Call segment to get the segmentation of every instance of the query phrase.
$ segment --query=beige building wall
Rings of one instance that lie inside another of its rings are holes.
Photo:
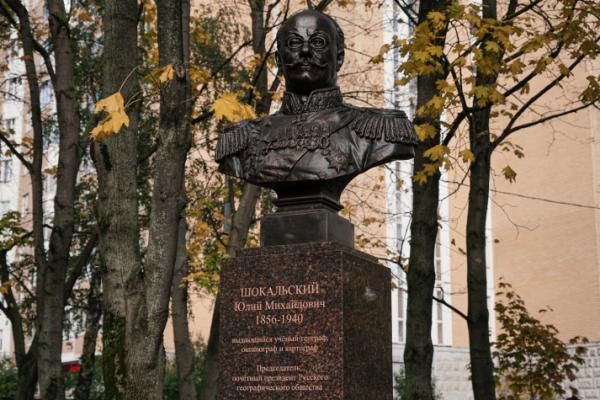
[[[542,320],[556,325],[563,340],[579,335],[587,336],[592,341],[600,341],[600,273],[599,250],[600,170],[598,152],[600,111],[591,109],[567,116],[556,122],[539,126],[516,134],[512,142],[524,147],[525,157],[518,160],[513,156],[500,154],[494,157],[494,165],[497,173],[509,163],[518,174],[515,183],[511,184],[498,176],[495,180],[495,204],[492,208],[494,239],[498,241],[494,246],[495,278],[507,280],[525,300],[529,310],[534,312],[543,307],[550,307],[555,311],[542,315]],[[555,91],[547,97],[548,106],[562,105],[562,91]],[[577,71],[580,85],[585,84],[585,70]]]

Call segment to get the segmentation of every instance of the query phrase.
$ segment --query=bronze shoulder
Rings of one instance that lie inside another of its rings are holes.
[[[353,131],[360,137],[375,140],[383,140],[387,142],[409,144],[417,144],[417,137],[413,126],[411,122],[403,111],[391,109],[362,108],[352,107],[355,115],[350,126]]]
[[[227,157],[246,149],[253,133],[257,132],[259,120],[245,120],[228,127],[221,135],[218,140],[215,159],[218,162]]]

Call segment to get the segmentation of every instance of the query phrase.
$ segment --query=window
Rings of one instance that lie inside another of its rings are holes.
[[[49,81],[48,81],[41,83],[40,90],[40,99],[41,107],[45,107],[50,103],[51,99],[50,86]]]
[[[438,302],[435,302],[434,305],[437,308],[436,313],[435,327],[437,330],[437,344],[444,344],[444,328],[443,319],[444,311],[442,303]],[[441,298],[443,297],[443,293],[441,289],[436,289],[436,297]]]
[[[22,215],[24,216],[28,214],[29,212],[29,193],[27,193],[22,196]]]
[[[19,87],[21,83],[21,79],[17,77],[14,77],[7,80],[7,86],[6,90],[4,94],[4,98],[7,100],[14,100],[17,98],[18,94]]]
[[[8,183],[11,181],[12,177],[12,159],[8,158],[10,159],[0,159],[0,183]]]
[[[14,132],[15,130],[16,122],[15,118],[8,118],[10,119],[5,119],[3,125],[6,130]]]
[[[10,210],[10,201],[8,200],[0,200],[0,217],[1,217]]]
[[[405,341],[405,292],[400,287],[397,291],[397,313],[398,335],[398,341],[403,344]]]

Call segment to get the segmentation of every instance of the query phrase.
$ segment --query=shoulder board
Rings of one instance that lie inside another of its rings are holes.
[[[253,122],[254,121],[246,120],[230,126],[220,136],[217,144],[215,160],[219,161],[227,157],[246,149],[251,135],[255,130],[255,126]]]
[[[412,144],[417,144],[417,138],[413,125],[407,117],[405,113],[399,110],[385,109],[356,108],[356,114],[351,125],[351,127],[359,137],[375,140],[384,139],[386,142]]]

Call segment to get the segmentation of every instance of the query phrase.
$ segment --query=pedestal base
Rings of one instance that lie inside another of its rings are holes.
[[[265,216],[261,220],[260,231],[261,247],[296,244],[302,243],[333,242],[349,247],[354,247],[354,226],[346,219],[337,215],[337,213],[327,209],[307,209],[294,211],[282,211]]]
[[[392,370],[390,296],[390,272],[371,257],[358,251],[332,243],[314,244],[279,246],[241,251],[237,257],[223,263],[221,276],[220,335],[220,361],[219,400],[293,400],[392,400]]]

